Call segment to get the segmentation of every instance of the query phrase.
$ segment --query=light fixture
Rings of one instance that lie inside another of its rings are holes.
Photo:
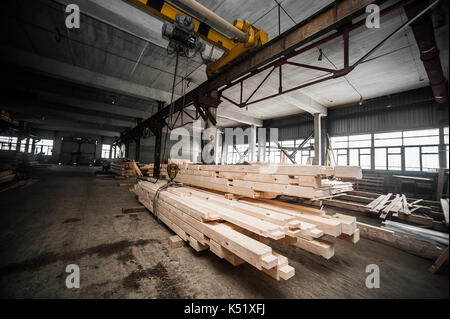
[[[323,55],[322,49],[319,48],[319,54],[318,61],[322,61]]]
[[[361,95],[359,102],[360,107],[363,103],[363,98]]]
[[[117,97],[116,96],[112,96],[111,104],[113,104],[114,105],[117,101]]]

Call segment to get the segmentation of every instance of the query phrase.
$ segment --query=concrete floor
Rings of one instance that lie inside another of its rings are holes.
[[[31,174],[37,181],[25,187],[12,189],[0,193],[1,210],[0,219],[0,297],[5,298],[449,298],[449,279],[447,266],[434,276],[427,271],[432,262],[362,238],[356,246],[342,241],[337,241],[335,257],[327,261],[322,258],[296,248],[276,247],[296,270],[296,275],[287,281],[277,281],[246,264],[234,267],[208,251],[197,253],[188,246],[176,249],[169,248],[167,238],[173,234],[170,229],[158,223],[150,213],[121,214],[122,208],[136,207],[138,203],[129,188],[117,186],[124,181],[95,176],[96,168],[52,166],[48,168],[36,170]],[[365,285],[365,267],[369,264],[377,264],[380,268],[382,286],[378,289],[368,289]],[[67,289],[65,285],[65,267],[69,264],[76,264],[80,266],[81,289]]]

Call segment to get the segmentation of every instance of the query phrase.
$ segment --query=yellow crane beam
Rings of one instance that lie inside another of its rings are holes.
[[[208,24],[204,23],[193,17],[191,17],[195,26],[194,31],[196,35],[212,45],[219,48],[224,51],[222,57],[207,66],[207,73],[208,77],[213,76],[221,71],[226,66],[234,62],[245,53],[258,47],[268,42],[268,34],[261,29],[257,29],[247,21],[243,21],[235,20],[234,27],[246,34],[247,42],[240,42],[239,39],[231,39],[212,28]],[[172,23],[176,20],[176,14],[188,15],[167,2],[162,0],[127,0],[147,12],[148,12],[162,19]]]

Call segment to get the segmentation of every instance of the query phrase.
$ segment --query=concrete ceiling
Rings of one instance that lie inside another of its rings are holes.
[[[2,42],[0,47],[7,70],[4,74],[9,80],[3,90],[26,93],[17,95],[17,101],[4,100],[0,106],[14,113],[20,119],[29,121],[39,128],[50,129],[62,128],[90,132],[97,130],[98,134],[113,136],[128,127],[134,127],[138,118],[145,118],[156,112],[158,101],[170,102],[175,59],[166,52],[167,41],[161,37],[162,21],[123,1],[113,0],[14,0],[0,2],[2,17],[0,22]],[[313,86],[241,109],[226,101],[221,104],[218,111],[218,125],[223,127],[254,124],[261,125],[263,120],[309,112],[327,113],[325,108],[358,102],[360,98],[367,99],[429,85],[412,32],[408,29],[375,53],[368,62],[362,64],[345,77]],[[268,32],[270,39],[278,36],[278,21],[276,3],[272,0],[197,0],[231,23],[236,18],[248,20]],[[404,12],[400,10],[381,18],[381,29],[360,28],[350,33],[350,63],[354,62],[406,20]],[[287,14],[281,10],[281,33],[332,3],[328,0],[286,0],[281,3]],[[199,56],[192,59],[181,58],[174,98],[206,81],[205,66]],[[311,50],[295,58],[296,62],[330,68],[341,68],[343,64],[343,42],[339,39],[320,46],[325,56],[318,62],[318,48]],[[322,76],[323,72],[289,66],[283,66],[283,86],[289,88]],[[436,32],[445,75],[448,79],[448,20]],[[82,13],[80,29],[66,30],[64,7],[70,3],[78,4]],[[251,100],[275,93],[278,89],[277,69]],[[244,96],[248,96],[265,76],[264,72],[244,83]],[[239,101],[239,88],[227,90],[225,95]],[[215,48],[213,57],[217,58],[222,53]],[[208,44],[205,55],[212,49]],[[187,77],[188,81],[181,82],[182,77]]]

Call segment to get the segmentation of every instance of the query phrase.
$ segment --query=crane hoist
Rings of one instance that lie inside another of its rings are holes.
[[[268,36],[266,32],[255,27],[247,21],[235,20],[233,25],[218,16],[200,4],[193,0],[179,0],[179,2],[190,8],[199,15],[209,19],[228,33],[233,34],[231,38],[214,29],[206,23],[202,22],[163,0],[126,0],[148,12],[159,17],[168,22],[181,25],[179,36],[184,36],[183,27],[183,22],[192,22],[193,26],[193,34],[214,46],[224,51],[223,55],[215,61],[207,65],[206,73],[209,78],[219,73],[227,66],[237,61],[241,57],[247,53],[260,47],[268,42]],[[205,48],[195,39],[185,39],[191,48],[201,52]],[[166,25],[163,29],[163,33],[175,31]],[[174,49],[177,47],[176,42],[170,45]]]

